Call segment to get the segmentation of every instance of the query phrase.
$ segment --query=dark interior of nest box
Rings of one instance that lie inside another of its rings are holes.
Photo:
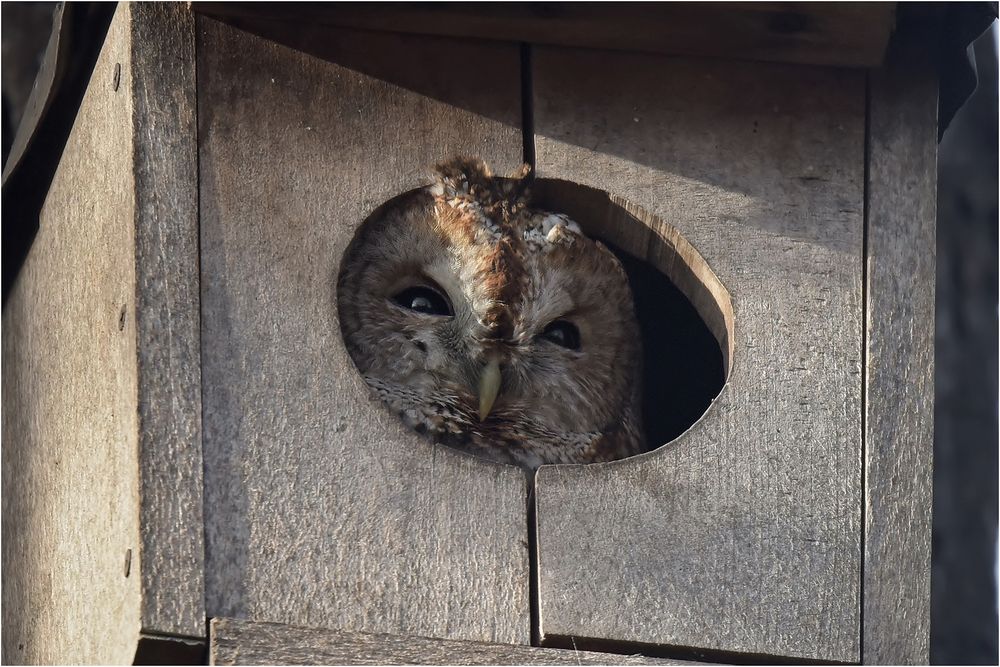
[[[599,240],[615,252],[628,275],[643,343],[643,418],[649,451],[675,439],[698,421],[725,384],[730,369],[732,354],[732,308],[728,293],[700,255],[674,228],[630,203],[605,192],[567,181],[539,179],[533,187],[533,207],[567,214],[579,223],[588,235]]]

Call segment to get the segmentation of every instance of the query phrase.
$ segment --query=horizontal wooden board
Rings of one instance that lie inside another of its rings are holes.
[[[606,190],[636,214],[620,232],[634,251],[671,274],[676,253],[664,250],[675,229],[695,247],[730,294],[732,307],[731,370],[727,384],[703,418],[677,440],[641,457],[603,465],[542,467],[536,477],[540,631],[544,642],[564,645],[570,638],[687,647],[796,659],[858,661],[860,632],[862,257],[865,88],[863,74],[843,70],[676,59],[539,47],[534,53],[536,150],[539,176],[572,181]]]
[[[680,3],[614,3],[402,4],[355,3],[331,5],[311,4],[195,2],[195,10],[256,32],[277,21],[300,26],[320,25],[555,45],[657,53],[856,67],[866,67],[880,64],[894,23],[895,3]]]
[[[411,432],[372,397],[345,350],[338,323],[335,287],[342,255],[362,221],[383,202],[426,181],[430,165],[455,154],[480,155],[502,172],[518,167],[522,155],[517,47],[404,36],[339,32],[322,61],[206,18],[198,17],[198,53],[206,559],[206,608],[210,615],[356,630],[516,643],[530,641],[525,478],[520,469],[488,463],[433,445]],[[391,70],[407,84],[359,71],[360,61]],[[488,106],[491,113],[470,112],[473,105]]]
[[[285,664],[292,665],[322,664],[367,665],[403,664],[416,665],[458,664],[467,665],[591,665],[696,664],[638,656],[541,648],[503,644],[434,639],[421,637],[362,633],[225,619],[213,619],[211,623],[209,665]]]

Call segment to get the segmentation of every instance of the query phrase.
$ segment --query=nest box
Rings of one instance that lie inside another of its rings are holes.
[[[433,7],[119,4],[39,214],[39,229],[3,309],[3,662],[111,662],[199,656],[207,642],[210,661],[655,662],[655,658],[915,663],[928,660],[937,73],[918,41],[895,25],[895,4]],[[367,216],[392,197],[425,184],[428,166],[455,154],[481,157],[502,173],[532,161],[544,196],[598,236],[667,277],[690,303],[723,359],[724,383],[678,436],[637,457],[598,465],[542,467],[531,483],[521,470],[460,454],[413,434],[371,396],[346,352],[337,319],[336,280],[344,252]]]

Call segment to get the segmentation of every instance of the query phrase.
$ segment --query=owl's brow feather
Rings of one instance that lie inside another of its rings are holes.
[[[513,222],[512,209],[523,210],[523,203],[505,205],[502,200],[489,199],[488,208],[483,206],[483,201],[472,193],[449,197],[447,193],[435,194],[435,227],[447,244],[464,254],[470,254],[475,267],[474,279],[489,304],[481,319],[493,337],[507,339],[512,338],[519,301],[517,297],[526,288],[528,273],[524,260],[526,252],[525,244]]]
[[[434,198],[434,214],[437,230],[474,268],[474,281],[488,305],[482,313],[481,320],[493,339],[512,339],[521,307],[520,296],[529,292],[531,271],[527,265],[532,250],[549,252],[549,261],[565,263],[573,253],[570,248],[580,231],[575,222],[562,215],[532,211],[528,206],[531,167],[525,164],[512,178],[493,177],[487,165],[479,159],[457,158],[437,166],[437,181],[429,190]]]

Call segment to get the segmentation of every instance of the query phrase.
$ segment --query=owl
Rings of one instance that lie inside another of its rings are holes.
[[[442,444],[486,458],[534,470],[542,464],[603,462],[643,452],[640,412],[641,343],[627,276],[617,257],[602,244],[585,236],[577,223],[564,215],[530,207],[528,165],[512,177],[495,177],[481,160],[456,158],[435,167],[434,183],[389,202],[363,226],[346,253],[338,281],[339,317],[347,350],[372,391],[410,427]]]

